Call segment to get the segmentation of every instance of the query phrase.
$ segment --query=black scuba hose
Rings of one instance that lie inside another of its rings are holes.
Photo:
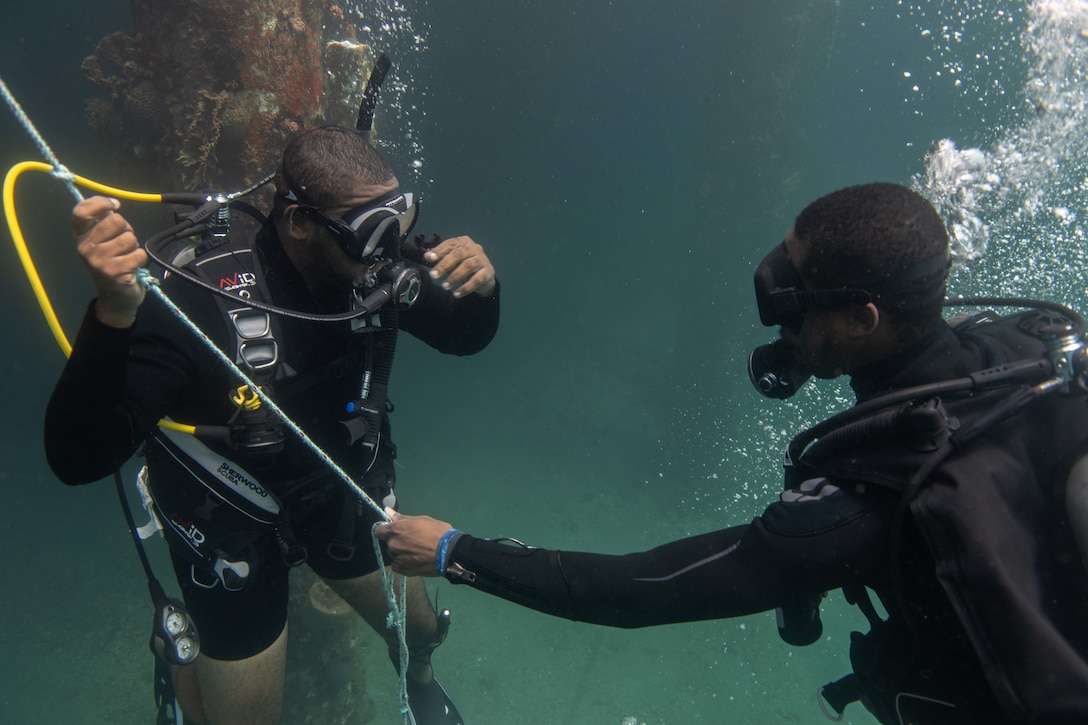
[[[1059,303],[1018,297],[1013,298],[991,297],[965,297],[944,300],[944,306],[949,307],[965,306],[978,307],[998,306],[1003,307],[1019,307],[1044,309],[1059,313],[1069,317],[1076,325],[1078,334],[1083,335],[1088,331],[1088,324],[1081,315],[1072,309]]]
[[[863,442],[880,441],[894,438],[898,432],[897,420],[901,411],[897,409],[882,412],[847,424],[832,431],[818,440],[806,454],[810,456],[823,457],[833,455],[837,452]]]
[[[384,51],[376,61],[365,85],[356,124],[356,132],[370,143],[371,137],[371,131],[377,103],[378,94],[385,77],[391,66],[391,61]]]
[[[1049,360],[1038,359],[1007,364],[972,373],[963,377],[894,391],[858,404],[831,417],[798,434],[787,447],[788,460],[798,460],[805,449],[812,441],[840,427],[888,407],[920,398],[928,398],[957,393],[975,392],[1014,383],[1028,382],[1048,377],[1054,372]]]
[[[142,567],[146,575],[148,588],[154,607],[158,610],[169,601],[164,589],[155,575],[139,534],[123,485],[120,469],[113,473],[117,492],[120,499],[122,510]]]
[[[384,318],[383,330],[377,335],[377,349],[374,362],[370,393],[367,400],[373,405],[365,406],[364,413],[370,434],[376,437],[380,432],[382,423],[387,410],[389,383],[391,377],[396,350],[399,327],[399,311],[395,305],[389,305],[381,311]]]
[[[151,245],[164,240],[168,237],[173,238],[177,236],[177,232],[188,230],[193,233],[188,236],[193,236],[203,231],[204,227],[192,227],[185,225],[178,225],[156,235],[145,243],[145,249],[150,257],[159,265],[182,279],[211,293],[237,303],[241,300],[237,295],[227,292],[188,273],[181,268],[165,260],[161,255],[161,250],[156,249]],[[305,313],[247,299],[243,303],[249,307],[285,317],[314,322],[341,322],[353,320],[374,313],[376,307],[360,306],[351,311],[331,314]]]
[[[154,573],[139,535],[123,485],[119,468],[114,474],[116,489],[121,503],[121,507],[140,560],[142,566],[148,579],[149,585],[153,582],[157,583]]]
[[[823,421],[802,432],[791,441],[787,449],[788,460],[799,460],[801,454],[810,443],[827,433],[881,409],[917,398],[930,397],[965,392],[972,392],[1014,383],[1028,382],[1049,377],[1053,372],[1052,364],[1044,359],[1006,364],[980,371],[961,378],[898,390],[858,404]],[[1078,336],[1088,335],[1088,327],[1083,317],[1071,309],[1058,303],[1022,298],[970,297],[944,300],[945,307],[970,306],[1008,306],[1045,309],[1067,316],[1074,323]]]
[[[208,220],[213,220],[225,205],[249,215],[262,224],[266,218],[253,205],[237,199],[253,192],[270,181],[275,175],[269,175],[243,191],[225,195],[216,195],[182,192],[162,194],[162,202],[196,206],[194,211],[176,224],[148,238],[143,246],[149,257],[164,269],[205,290],[235,303],[239,301],[238,296],[223,290],[192,275],[166,259],[161,248],[174,241],[203,234],[209,229]],[[375,305],[364,304],[349,312],[330,314],[304,313],[252,300],[245,300],[246,306],[281,316],[316,322],[341,322],[356,319],[373,313],[385,300],[383,299]]]
[[[124,516],[141,564],[147,578],[147,583],[153,604],[158,609],[168,599],[160,582],[155,576],[138,531],[123,485],[119,468],[114,474],[115,483]]]

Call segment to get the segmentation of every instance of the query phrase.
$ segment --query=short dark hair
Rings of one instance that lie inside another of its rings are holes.
[[[358,133],[342,127],[326,126],[306,132],[292,140],[283,153],[283,159],[275,178],[278,202],[288,190],[293,191],[302,203],[324,208],[337,206],[345,196],[345,182],[361,181],[374,184],[385,183],[396,178],[393,170],[377,150]]]
[[[871,183],[844,188],[821,197],[807,206],[794,221],[794,234],[806,250],[806,269],[802,271],[811,284],[823,289],[860,288],[872,292],[874,304],[894,322],[900,343],[909,344],[929,333],[940,320],[947,269],[934,274],[930,288],[939,287],[940,294],[919,304],[903,304],[881,287],[881,281],[892,277],[914,264],[948,253],[949,237],[942,220],[932,205],[918,193],[902,185],[890,183]]]

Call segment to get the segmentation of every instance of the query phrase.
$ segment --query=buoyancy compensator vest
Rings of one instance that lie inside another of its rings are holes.
[[[1088,710],[1088,552],[1078,547],[1077,513],[1065,503],[1079,494],[1088,455],[1088,406],[1085,399],[1083,324],[1075,314],[1068,318],[1049,310],[1032,310],[1000,318],[992,313],[977,315],[952,328],[962,344],[976,346],[985,368],[954,379],[897,391],[866,402],[797,436],[787,449],[787,488],[817,475],[848,485],[879,486],[899,492],[900,501],[891,532],[892,601],[885,601],[890,617],[881,619],[863,587],[845,589],[847,600],[860,606],[871,626],[868,634],[852,634],[851,658],[855,674],[821,688],[822,699],[841,715],[847,703],[859,699],[884,723],[1083,722]],[[920,558],[908,542],[925,542],[925,564],[911,567],[912,577],[936,572],[938,606],[919,605],[924,584],[905,575],[904,561]],[[946,648],[953,639],[962,640],[967,659],[972,651],[979,661],[961,668]],[[967,672],[986,682],[975,693],[958,679]],[[946,614],[951,635],[942,640],[941,620]]]
[[[251,390],[244,387],[222,393],[231,397],[236,407],[230,419],[212,425],[198,424],[194,435],[157,427],[149,438],[146,453],[152,472],[148,482],[154,511],[175,549],[184,552],[192,565],[192,581],[205,587],[220,584],[229,590],[242,589],[260,564],[254,542],[260,535],[273,531],[288,564],[302,563],[306,553],[293,541],[281,501],[260,481],[259,472],[273,465],[284,444],[283,426]],[[228,333],[225,353],[258,385],[271,396],[275,376],[284,374],[277,335],[278,322],[270,313],[246,305],[247,300],[269,304],[258,258],[251,248],[224,237],[207,237],[183,267],[184,271],[237,297],[237,302],[212,294]]]
[[[293,538],[288,510],[280,496],[316,485],[329,486],[333,478],[318,472],[284,483],[280,469],[284,442],[283,424],[253,392],[243,387],[222,392],[233,399],[234,411],[229,420],[197,425],[195,435],[159,428],[152,433],[146,451],[151,471],[149,487],[155,513],[177,549],[192,562],[192,580],[200,586],[220,585],[232,590],[243,588],[259,565],[257,539],[272,534],[284,561],[291,566],[304,563],[307,551]],[[390,488],[392,472],[383,472],[390,462],[378,456],[379,446],[395,457],[395,449],[382,435],[387,431],[388,381],[395,352],[398,318],[394,304],[352,322],[347,354],[301,376],[285,361],[279,317],[249,303],[271,306],[259,254],[246,244],[224,238],[202,243],[181,270],[239,299],[213,295],[228,333],[224,351],[266,394],[281,402],[276,388],[289,386],[289,394],[296,397],[332,380],[362,373],[362,379],[347,385],[356,391],[339,423],[342,440],[361,451],[356,460],[367,461],[351,475],[373,474]],[[354,493],[337,491],[344,511],[329,547],[329,556],[346,561],[354,555]],[[263,482],[270,475],[276,486]]]

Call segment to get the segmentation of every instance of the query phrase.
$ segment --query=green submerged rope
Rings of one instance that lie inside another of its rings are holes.
[[[0,93],[19,122],[24,128],[38,147],[44,159],[54,167],[52,175],[62,180],[78,202],[83,200],[83,197],[74,184],[72,174],[66,167],[61,164],[44,139],[37,130],[2,78],[0,76]]]

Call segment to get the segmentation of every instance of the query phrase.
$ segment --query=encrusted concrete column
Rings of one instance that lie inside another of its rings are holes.
[[[94,54],[85,59],[82,70],[90,82],[106,92],[106,97],[89,99],[85,104],[89,124],[107,139],[124,160],[137,160],[148,179],[167,189],[239,189],[275,170],[285,142],[301,129],[329,123],[351,125],[364,80],[373,62],[369,47],[356,42],[356,31],[339,6],[324,0],[132,0],[134,37],[118,32],[102,38]]]

